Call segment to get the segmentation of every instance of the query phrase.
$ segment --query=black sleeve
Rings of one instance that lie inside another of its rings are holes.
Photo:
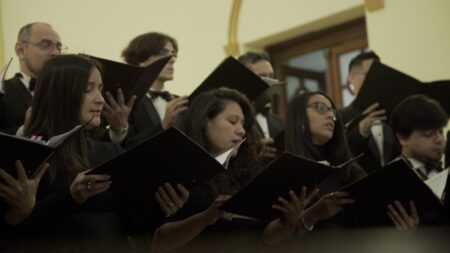
[[[54,220],[64,216],[71,212],[78,210],[78,205],[73,199],[70,193],[69,189],[57,191],[48,195],[44,198],[37,201],[35,206],[31,214],[21,223],[15,226],[10,226],[10,231],[16,234],[27,234],[41,231],[46,225],[51,223]]]

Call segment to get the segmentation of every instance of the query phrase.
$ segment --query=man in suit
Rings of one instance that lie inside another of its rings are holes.
[[[379,103],[374,103],[367,108],[362,112],[355,108],[352,104],[340,110],[341,117],[346,128],[346,132],[349,145],[352,151],[356,155],[364,152],[364,156],[359,160],[359,164],[369,173],[377,170],[385,165],[398,155],[399,151],[392,131],[388,125],[382,122],[387,119],[385,114],[385,110],[379,108]],[[349,66],[348,80],[352,86],[354,94],[357,95],[373,62],[381,59],[373,52],[364,52],[352,59]],[[363,115],[362,119],[358,122],[359,115]],[[352,121],[356,121],[356,124],[352,124]]]
[[[152,85],[146,96],[142,100],[134,109],[130,117],[130,121],[133,134],[134,135],[146,132],[154,133],[167,128],[174,124],[179,113],[187,109],[187,105],[188,101],[186,96],[177,97],[164,90],[164,86],[167,81],[173,80],[174,76],[174,64],[177,58],[178,48],[177,40],[165,34],[155,32],[151,32],[140,35],[133,39],[123,51],[122,56],[127,63],[144,67],[164,57],[172,56],[171,60],[166,65]]]
[[[26,110],[30,107],[34,88],[37,78],[44,64],[47,60],[60,54],[63,48],[60,37],[49,24],[43,23],[30,23],[21,28],[18,34],[18,38],[14,48],[20,64],[20,72],[10,79],[5,81],[4,86],[4,93],[0,99],[0,130],[14,134],[19,127],[24,124]]]
[[[420,178],[425,181],[443,171],[441,160],[445,151],[446,141],[444,135],[444,127],[446,127],[448,120],[448,116],[437,101],[422,95],[414,95],[405,99],[396,106],[391,115],[390,124],[401,146],[401,156],[405,159]],[[390,206],[388,214],[398,228],[403,229],[413,229],[419,224],[419,218],[415,211],[415,207],[412,203],[410,208],[405,208],[398,203]],[[449,185],[447,180],[447,185],[445,190],[444,215],[437,213],[430,213],[421,217],[421,223],[439,225],[449,224],[448,216],[450,215],[448,191]],[[410,209],[411,213],[401,209]],[[447,173],[441,176],[448,177]]]
[[[273,147],[267,145],[274,144],[274,139],[280,134],[282,134],[284,127],[284,122],[281,117],[275,114],[270,111],[270,104],[257,112],[256,119],[258,123],[260,132],[263,137],[262,140],[263,144],[265,144],[264,156],[272,158],[276,157],[277,150]],[[239,61],[248,68],[254,73],[262,78],[271,85],[277,81],[276,79],[273,79],[274,75],[274,71],[272,66],[270,62],[270,57],[266,53],[262,53],[250,51],[238,57]]]

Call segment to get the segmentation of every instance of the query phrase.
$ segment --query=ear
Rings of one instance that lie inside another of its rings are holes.
[[[16,42],[15,47],[15,52],[19,59],[23,59],[25,54],[25,46],[24,44],[20,42]]]
[[[398,133],[395,134],[399,142],[402,147],[407,145],[407,140],[409,139],[404,136]]]
[[[347,82],[353,84],[354,82],[353,83],[354,75],[352,72],[349,72],[347,76]]]

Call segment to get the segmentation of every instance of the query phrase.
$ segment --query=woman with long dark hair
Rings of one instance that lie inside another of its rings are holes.
[[[285,128],[285,139],[286,151],[308,159],[334,166],[347,162],[350,158],[350,153],[346,141],[342,124],[333,101],[325,94],[321,92],[304,92],[293,99],[289,105]],[[291,200],[280,199],[277,209],[283,213],[283,218],[274,221],[265,229],[265,242],[271,245],[275,245],[290,237],[295,233],[302,235],[313,230],[314,225],[322,226],[323,222],[335,216],[343,210],[343,205],[354,203],[352,199],[348,198],[348,193],[342,192],[334,192],[324,195],[307,209],[307,205],[321,189],[314,190],[307,196],[307,188],[302,188],[301,199],[290,193]],[[360,167],[351,165],[340,169],[332,180],[328,180],[327,188],[336,190],[364,176],[364,172]],[[342,222],[339,217],[337,223]]]
[[[49,173],[45,174],[40,183],[36,198],[36,203],[31,213],[13,228],[21,235],[24,235],[41,246],[58,251],[110,251],[125,252],[129,250],[126,232],[140,228],[129,226],[135,224],[124,210],[120,207],[117,199],[107,191],[111,183],[110,177],[106,175],[86,175],[87,170],[98,165],[122,152],[122,148],[116,144],[95,141],[90,138],[90,130],[99,126],[103,105],[101,67],[94,61],[88,57],[77,55],[62,55],[49,60],[44,67],[39,77],[33,100],[31,118],[24,134],[29,137],[34,136],[47,140],[51,137],[65,133],[78,125],[87,123],[86,130],[75,134],[62,148],[58,149],[50,161]]]

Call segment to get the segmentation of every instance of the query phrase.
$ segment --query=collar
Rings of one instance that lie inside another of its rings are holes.
[[[29,89],[29,85],[31,78],[31,77],[22,72],[20,72],[21,77],[20,78],[21,82],[24,84],[27,89]]]
[[[416,159],[408,157],[405,156],[405,158],[410,162],[410,166],[411,165],[413,169],[421,168],[425,167],[425,164],[422,162]]]

